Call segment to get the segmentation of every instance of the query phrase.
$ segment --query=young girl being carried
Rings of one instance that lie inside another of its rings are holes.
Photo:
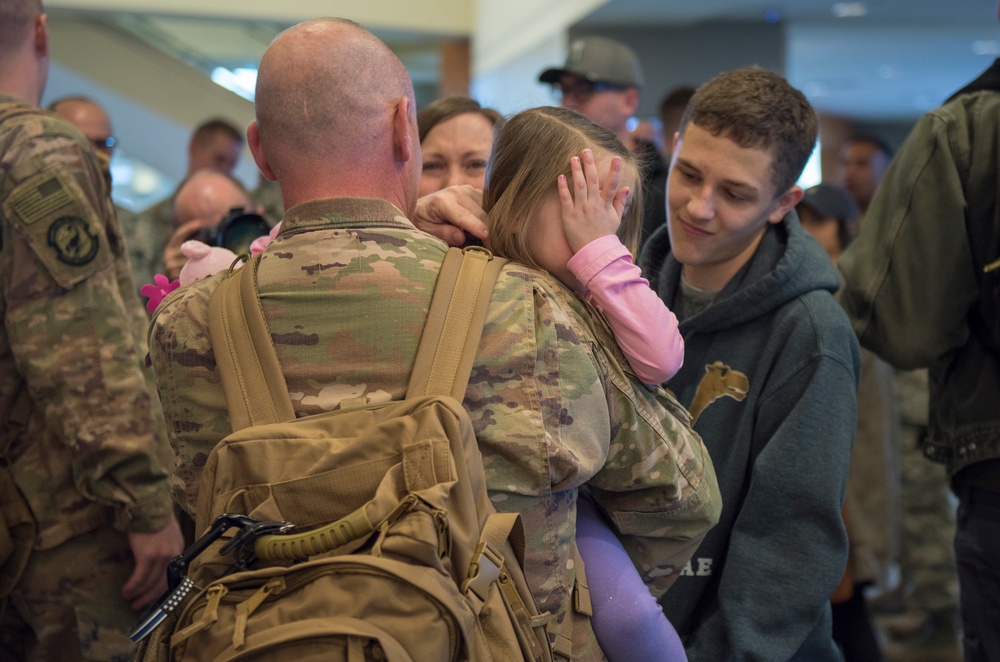
[[[636,159],[612,133],[568,109],[543,107],[524,111],[509,119],[493,147],[484,195],[489,233],[488,247],[497,254],[530,266],[546,270],[603,313],[634,373],[646,384],[657,384],[670,378],[682,367],[683,345],[676,318],[649,286],[632,260],[642,225],[638,164]],[[577,518],[577,544],[585,566],[593,605],[592,625],[602,650],[611,662],[650,659],[671,661],[687,660],[681,642],[609,525],[591,500],[580,494]]]

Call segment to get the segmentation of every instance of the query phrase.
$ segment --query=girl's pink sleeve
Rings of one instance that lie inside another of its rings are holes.
[[[607,235],[587,244],[570,259],[567,266],[586,289],[581,295],[604,313],[621,348],[634,372],[644,383],[658,384],[672,378],[683,364],[684,342],[679,332],[677,318],[650,287],[648,281],[642,277],[640,268],[633,263],[631,255],[615,235]]]

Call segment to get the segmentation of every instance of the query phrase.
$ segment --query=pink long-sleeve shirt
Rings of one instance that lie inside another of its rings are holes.
[[[659,384],[671,378],[683,365],[684,345],[676,317],[650,287],[628,250],[615,235],[608,235],[588,243],[568,261],[567,266],[585,288],[580,295],[604,313],[621,348],[634,372],[644,383]]]

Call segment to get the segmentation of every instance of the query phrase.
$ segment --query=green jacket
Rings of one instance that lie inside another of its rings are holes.
[[[984,274],[984,266],[1000,258],[1000,223],[998,219],[1000,144],[1000,87],[988,89],[1000,76],[1000,60],[979,81],[995,81],[963,92],[921,119],[894,158],[863,221],[859,238],[849,248],[838,263],[847,283],[841,299],[862,344],[899,368],[930,367],[929,439],[923,450],[930,459],[947,464],[951,475],[973,463],[1000,457],[1000,353],[981,317],[991,294],[1000,298],[1000,269]]]
[[[604,324],[595,324],[587,306],[549,275],[510,263],[498,279],[464,404],[471,417],[483,455],[487,486],[496,509],[522,513],[526,535],[525,573],[539,609],[561,616],[567,608],[575,575],[571,558],[578,489],[586,484],[619,533],[623,543],[653,592],[662,595],[718,516],[721,507],[717,482],[706,448],[694,434],[679,434],[688,415],[677,405],[673,414],[661,388],[649,391],[623,371],[624,357],[602,344],[611,337]],[[446,244],[418,231],[393,205],[380,200],[343,198],[299,204],[286,212],[280,233],[262,256],[258,280],[260,299],[297,416],[334,410],[345,400],[376,402],[403,399]],[[231,431],[208,331],[208,300],[221,277],[217,274],[171,293],[155,312],[150,332],[151,355],[172,441],[179,456],[178,476],[187,508],[194,512],[202,465],[215,444]],[[587,642],[574,641],[574,659],[595,659]]]
[[[109,176],[83,136],[61,117],[0,94],[0,318],[0,423],[4,424],[0,449],[37,522],[39,550],[53,547],[70,538],[113,523],[121,531],[151,532],[164,528],[172,517],[167,468],[172,460],[150,378],[143,366],[146,351],[143,314],[129,276],[123,241],[109,195]],[[23,426],[10,424],[11,413],[23,390],[30,406]]]

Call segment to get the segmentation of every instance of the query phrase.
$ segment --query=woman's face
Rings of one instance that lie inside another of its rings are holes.
[[[458,115],[438,124],[428,132],[421,145],[423,163],[419,191],[421,197],[453,185],[468,184],[481,189],[484,185],[485,172],[493,141],[493,124],[480,113],[471,112]]]

